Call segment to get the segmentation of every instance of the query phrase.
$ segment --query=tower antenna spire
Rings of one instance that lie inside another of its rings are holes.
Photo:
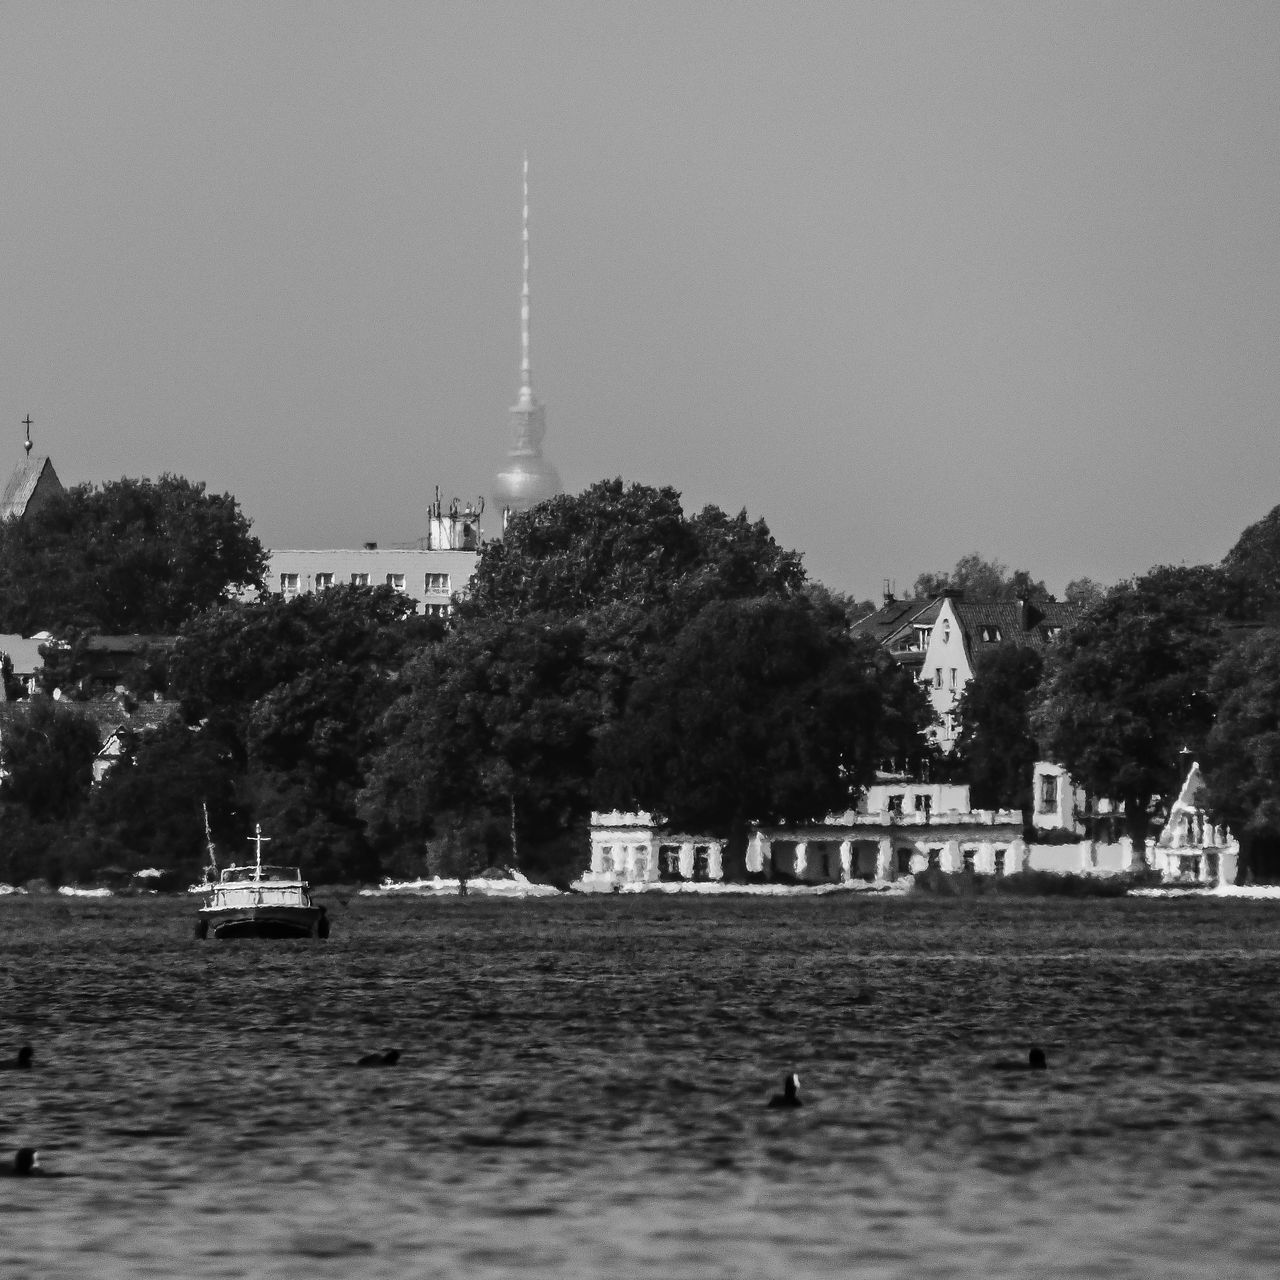
[[[530,340],[529,160],[526,150],[522,155],[523,166],[522,246],[523,254],[520,325],[521,331],[520,383],[517,403],[510,410],[512,438],[506,464],[495,478],[494,494],[503,513],[503,529],[510,512],[526,512],[530,507],[562,492],[560,478],[553,465],[542,456],[541,445],[546,429],[544,408],[533,395]]]
[[[533,403],[530,344],[530,251],[529,228],[529,165],[527,151],[523,152],[523,186],[522,231],[523,264],[521,306],[521,370],[520,405],[525,408]]]

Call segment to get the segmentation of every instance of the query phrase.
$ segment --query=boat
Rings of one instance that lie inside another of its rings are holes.
[[[262,863],[262,845],[270,839],[262,836],[260,823],[251,839],[255,846],[255,862],[249,865],[232,865],[222,869],[218,880],[207,886],[208,900],[199,912],[196,933],[199,938],[326,938],[330,932],[326,908],[312,902],[309,886],[297,868]]]

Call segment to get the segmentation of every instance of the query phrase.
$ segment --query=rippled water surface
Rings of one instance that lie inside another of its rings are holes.
[[[1190,901],[972,902],[837,896],[797,900],[577,897],[531,901],[330,899],[333,935],[327,942],[196,942],[192,902],[0,899],[0,1053],[33,1043],[38,1069],[0,1073],[4,1155],[30,1144],[62,1179],[0,1181],[0,1274],[6,1277],[757,1276],[1274,1276],[1280,1268],[1274,1189],[1280,1170],[1280,903]],[[802,1076],[803,1109],[770,1111],[764,1104],[793,1066]],[[1035,1042],[1049,1054],[1046,1073],[992,1071]],[[355,1069],[359,1053],[395,1045],[404,1056],[392,1070]]]

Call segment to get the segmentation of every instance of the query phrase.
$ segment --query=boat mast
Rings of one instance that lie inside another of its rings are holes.
[[[255,880],[260,880],[262,867],[261,858],[261,846],[264,840],[270,840],[270,837],[262,837],[260,822],[255,825],[255,836],[248,838],[255,842],[256,856],[256,861]]]
[[[209,857],[210,869],[213,874],[213,878],[216,879],[218,870],[216,859],[215,847],[212,838],[207,807],[207,802],[202,801],[202,806],[207,847]]]

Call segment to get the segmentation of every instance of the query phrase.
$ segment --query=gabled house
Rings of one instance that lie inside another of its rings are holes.
[[[83,705],[98,729],[101,745],[92,766],[94,784],[100,783],[122,755],[125,737],[128,732],[146,733],[177,718],[179,713],[178,704],[172,701],[144,702],[128,707],[116,698]]]
[[[941,606],[939,598],[897,600],[890,594],[886,594],[882,608],[856,621],[850,628],[852,635],[866,637],[890,652],[901,665],[917,669],[921,667],[930,636]]]
[[[919,660],[920,680],[926,687],[938,721],[935,731],[937,743],[947,752],[953,748],[958,732],[955,709],[983,654],[1009,644],[1045,651],[1054,644],[1066,628],[1075,623],[1080,613],[1078,605],[1052,600],[968,600],[962,592],[949,592],[935,600],[938,607]]]

